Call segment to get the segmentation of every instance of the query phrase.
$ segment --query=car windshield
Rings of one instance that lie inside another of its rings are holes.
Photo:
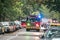
[[[15,24],[13,23],[15,22],[10,22],[9,24],[10,26]]]
[[[31,22],[35,22],[37,20],[35,18],[31,18],[30,20]]]
[[[20,21],[16,21],[12,23],[19,24],[20,24]]]
[[[9,24],[9,22],[2,22],[3,27],[4,26],[8,26]]]

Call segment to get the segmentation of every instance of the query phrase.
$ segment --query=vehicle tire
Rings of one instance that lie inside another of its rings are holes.
[[[10,29],[7,29],[7,33],[11,32],[10,31]]]
[[[3,33],[2,33],[3,35],[5,34]]]
[[[19,30],[17,27],[16,30]]]
[[[41,38],[43,39],[44,38],[44,34]]]
[[[26,31],[31,31],[28,29],[26,29]]]

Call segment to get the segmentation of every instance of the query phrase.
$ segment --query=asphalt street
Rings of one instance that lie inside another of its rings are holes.
[[[35,32],[31,31],[27,32],[25,28],[21,29],[18,30],[18,31],[11,33],[5,33],[4,35],[0,35],[0,40],[41,40],[40,37],[42,34],[43,36],[43,32]]]

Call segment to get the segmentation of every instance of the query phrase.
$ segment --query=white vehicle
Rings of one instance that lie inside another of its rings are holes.
[[[45,25],[47,24],[42,24],[40,28],[40,30],[43,30],[44,32],[47,31],[49,26]]]
[[[55,28],[51,28],[47,31],[45,33],[42,37],[43,40],[60,40],[60,27],[53,27]]]
[[[43,18],[42,20],[40,29],[42,30],[46,30],[49,29],[50,25],[49,20],[47,18]]]
[[[16,26],[17,29],[22,28],[21,26],[21,22],[19,21],[15,21],[13,22],[17,25]]]
[[[9,32],[9,22],[1,22],[2,24],[5,28],[5,32]]]

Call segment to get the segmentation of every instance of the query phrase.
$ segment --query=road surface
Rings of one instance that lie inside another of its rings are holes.
[[[41,40],[39,36],[40,36],[44,33],[40,32],[27,32],[25,28],[21,29],[18,30],[18,31],[11,33],[5,33],[4,35],[0,35],[0,40]]]

